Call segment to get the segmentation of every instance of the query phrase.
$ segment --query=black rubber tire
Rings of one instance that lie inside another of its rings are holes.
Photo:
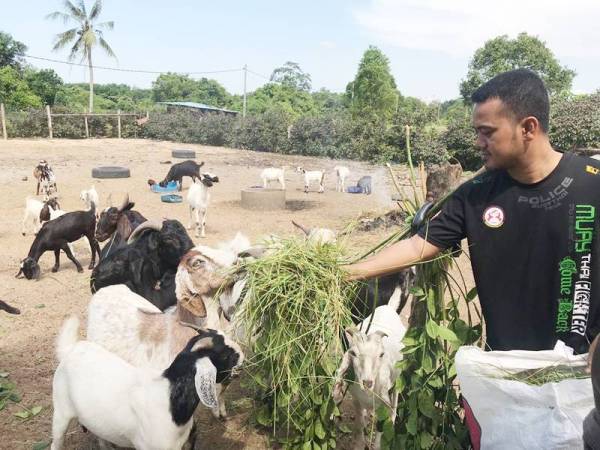
[[[125,167],[115,166],[103,166],[99,167],[92,168],[92,178],[128,178],[131,176],[130,169]]]
[[[176,158],[187,159],[195,159],[196,157],[196,152],[192,150],[186,150],[181,149],[177,150],[172,150],[172,157]]]

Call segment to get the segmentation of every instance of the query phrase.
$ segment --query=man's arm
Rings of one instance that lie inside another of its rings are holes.
[[[432,259],[439,254],[442,250],[423,239],[419,235],[415,235],[410,238],[398,242],[367,259],[358,263],[346,266],[344,267],[349,273],[349,280],[355,280],[369,278],[388,274],[399,271],[416,263]]]

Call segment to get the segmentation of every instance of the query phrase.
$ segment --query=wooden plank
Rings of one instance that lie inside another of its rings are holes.
[[[52,117],[50,107],[48,104],[46,107],[46,109],[48,121],[49,139],[53,139],[52,119]]]
[[[6,121],[4,104],[0,102],[0,119],[2,126],[3,139],[7,141],[8,137],[6,129]]]

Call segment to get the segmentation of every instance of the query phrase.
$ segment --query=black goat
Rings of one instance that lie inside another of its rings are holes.
[[[196,180],[196,178],[201,179],[199,171],[204,164],[204,161],[199,164],[192,160],[188,160],[172,165],[164,179],[158,183],[162,187],[166,187],[169,182],[174,181],[178,183],[180,191],[182,186],[182,179],[184,176],[188,176],[192,178],[192,182]]]
[[[351,306],[351,312],[353,316],[353,320],[358,323],[363,320],[374,311],[376,307],[387,304],[396,287],[400,287],[402,291],[399,309],[400,312],[408,300],[411,290],[414,286],[416,276],[414,268],[408,268],[399,272],[374,278],[367,281],[360,289]]]
[[[96,232],[96,239],[100,242],[107,240],[113,233],[118,232],[122,238],[126,241],[134,230],[141,224],[148,220],[138,212],[132,210],[135,204],[129,201],[129,196],[126,197],[123,203],[120,207],[109,207],[100,214],[98,221]]]
[[[128,244],[116,250],[100,261],[99,265],[93,270],[90,285],[92,293],[106,286],[118,284],[125,284],[134,292],[144,297],[162,311],[176,303],[175,286],[175,275],[182,256],[193,247],[193,243],[182,224],[176,220],[166,220],[160,225],[147,222],[138,227],[130,237]]]
[[[16,315],[20,314],[20,310],[7,304],[7,303],[1,300],[0,301],[0,310],[3,310],[10,314],[14,314]]]
[[[39,279],[40,275],[39,259],[44,252],[51,250],[55,252],[55,264],[51,272],[58,271],[60,264],[60,250],[64,251],[69,259],[76,265],[78,272],[82,272],[83,268],[73,255],[67,244],[86,236],[90,244],[92,254],[89,269],[94,269],[96,253],[100,254],[99,246],[94,236],[96,221],[94,204],[90,210],[70,212],[44,224],[36,236],[31,246],[28,256],[21,263],[20,270],[15,277],[19,277],[22,273],[27,279]]]

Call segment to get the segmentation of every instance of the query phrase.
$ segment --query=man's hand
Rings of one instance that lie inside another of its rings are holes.
[[[356,280],[365,279],[397,272],[416,263],[432,259],[440,253],[442,249],[436,247],[417,235],[415,235],[410,238],[403,240],[381,251],[375,255],[361,262],[343,267],[348,271],[347,280]]]

